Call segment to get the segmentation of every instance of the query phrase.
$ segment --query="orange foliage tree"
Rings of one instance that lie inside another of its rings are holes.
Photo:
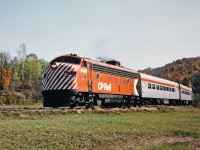
[[[8,67],[2,67],[2,76],[1,83],[3,88],[7,90],[11,84],[12,78],[12,66]]]

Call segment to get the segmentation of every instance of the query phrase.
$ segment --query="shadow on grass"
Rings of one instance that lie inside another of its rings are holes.
[[[192,131],[176,130],[172,132],[174,133],[173,134],[177,136],[188,137],[199,138],[198,134],[196,132]]]

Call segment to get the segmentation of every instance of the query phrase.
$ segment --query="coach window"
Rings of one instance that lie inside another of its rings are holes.
[[[171,88],[169,88],[170,93],[171,92]]]
[[[164,91],[166,91],[166,87],[164,86],[163,90],[164,88]]]
[[[156,89],[159,90],[159,85],[156,85]]]
[[[169,89],[170,88],[166,87],[166,91],[169,91]]]
[[[172,92],[175,92],[174,88],[172,88]]]
[[[148,88],[151,89],[151,85],[152,84],[148,83]]]
[[[96,73],[96,79],[99,79],[100,77],[99,73]]]
[[[160,90],[163,90],[163,86],[160,86]]]
[[[152,89],[155,89],[155,84],[152,84]]]

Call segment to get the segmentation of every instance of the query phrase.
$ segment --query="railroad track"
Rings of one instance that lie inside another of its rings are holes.
[[[85,109],[85,107],[83,106],[81,107],[76,107],[72,109],[71,109],[68,107],[53,108],[49,107],[47,108],[43,107],[37,108],[28,108],[30,107],[22,108],[0,108],[0,113],[1,115],[24,114],[30,114],[28,115],[37,114],[59,114],[76,113],[82,113],[86,112],[99,113],[109,113],[109,112],[113,113],[118,112],[138,111],[143,110],[150,111],[157,110],[157,107],[152,107],[154,106],[148,107],[140,107],[122,108],[103,108],[96,106],[92,109]]]
[[[126,112],[145,111],[150,112],[154,112],[159,111],[159,108],[162,107],[168,109],[168,106],[171,110],[171,108],[175,110],[176,109],[179,107],[186,107],[184,106],[175,106],[157,105],[149,105],[146,107],[139,107],[121,108],[113,107],[115,108],[111,108],[105,107],[107,108],[102,108],[98,106],[95,106],[92,110],[91,108],[87,109],[86,110],[84,106],[79,106],[72,109],[71,109],[68,107],[50,108],[52,107],[39,107],[31,108],[33,107],[17,108],[0,108],[0,116],[4,116],[4,115],[8,116],[17,115],[19,116],[24,114],[28,115],[41,114],[48,114],[46,115],[53,114],[63,114],[78,113],[78,114],[87,112],[96,113],[113,113]]]

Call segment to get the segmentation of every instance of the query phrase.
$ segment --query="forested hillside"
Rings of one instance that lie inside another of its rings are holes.
[[[37,55],[33,53],[27,54],[26,46],[25,44],[21,44],[16,52],[17,56],[13,57],[11,57],[10,53],[5,51],[1,51],[0,54],[0,104],[18,104],[29,103],[35,101],[42,98],[41,95],[41,73],[43,69],[48,63],[48,62],[43,59],[39,59]]]
[[[187,86],[192,87],[194,93],[196,93],[200,94],[200,57],[195,57],[197,58],[184,58],[165,65],[165,66],[152,69],[153,68],[149,68],[139,71],[141,72],[155,76],[171,80],[177,82],[181,83]]]

